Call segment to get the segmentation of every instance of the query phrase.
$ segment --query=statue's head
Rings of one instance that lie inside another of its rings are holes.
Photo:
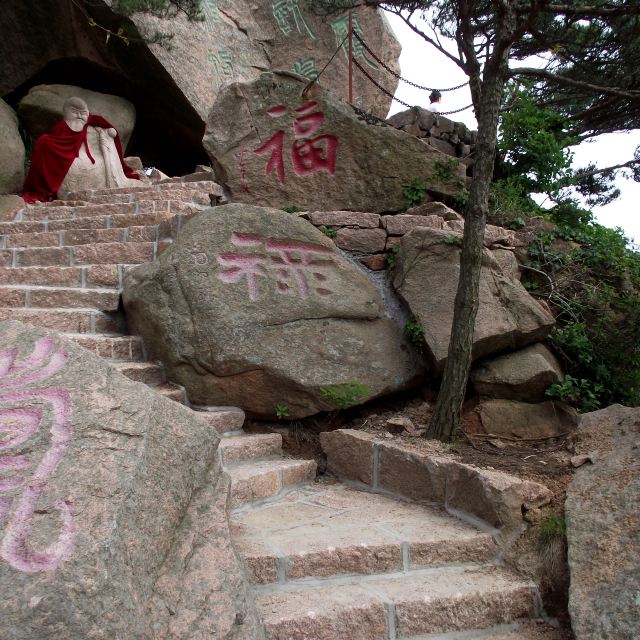
[[[82,130],[87,122],[89,115],[89,110],[85,101],[77,97],[71,97],[63,104],[63,116],[66,123],[72,130],[77,132]]]

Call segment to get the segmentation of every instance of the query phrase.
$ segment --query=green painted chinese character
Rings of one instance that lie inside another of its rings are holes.
[[[218,50],[217,56],[213,51],[208,51],[207,57],[213,68],[218,84],[222,84],[230,79],[235,77],[235,73],[230,53],[225,50]]]
[[[202,6],[204,11],[205,22],[205,26],[207,30],[214,30],[216,26],[220,21],[219,10],[217,4],[217,0],[203,0]]]
[[[318,74],[316,66],[316,62],[314,58],[307,58],[305,59],[301,59],[295,62],[292,68],[294,72],[310,80],[317,80]]]
[[[348,60],[349,45],[347,36],[349,32],[348,21],[348,16],[343,16],[332,23],[332,29],[336,37],[336,44],[341,46],[346,59]],[[361,58],[371,67],[377,70],[378,66],[373,62],[367,58],[363,45],[358,39],[354,37],[352,45],[354,58]],[[353,29],[360,37],[364,39],[363,32],[358,20],[357,16],[353,15]]]
[[[299,0],[275,0],[272,4],[272,13],[279,27],[286,37],[292,32],[294,26],[298,33],[302,33],[306,32],[310,37],[315,39],[315,35],[306,22],[299,6]]]

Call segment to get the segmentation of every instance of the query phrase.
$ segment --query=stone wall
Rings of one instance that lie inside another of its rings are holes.
[[[421,139],[426,143],[444,153],[453,157],[459,158],[462,163],[468,167],[468,175],[471,175],[471,168],[473,164],[473,156],[477,139],[477,131],[469,130],[462,122],[456,122],[444,116],[416,106],[392,116],[386,121],[391,125]]]

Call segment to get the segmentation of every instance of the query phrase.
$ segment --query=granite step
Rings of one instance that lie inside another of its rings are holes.
[[[245,414],[243,410],[237,407],[227,406],[196,406],[192,405],[192,409],[198,412],[200,418],[204,420],[223,437],[233,434],[240,434],[245,421]]]
[[[170,194],[156,194],[151,199],[137,198],[135,202],[129,201],[111,201],[108,196],[104,196],[101,202],[62,202],[58,201],[44,205],[28,206],[20,210],[14,218],[14,223],[46,223],[50,225],[54,222],[79,219],[114,217],[122,215],[144,215],[177,213],[190,210],[194,205],[192,201],[184,202]],[[50,227],[44,230],[54,230]]]
[[[50,329],[66,333],[118,333],[119,329],[118,324],[112,317],[95,309],[45,309],[0,307],[0,321],[9,320],[16,320],[47,329]]]
[[[89,265],[73,267],[49,266],[38,267],[0,267],[0,285],[24,285],[61,287],[118,288],[121,284],[121,271],[126,266],[110,265]]]
[[[123,242],[121,243],[111,243],[80,245],[71,247],[54,247],[20,248],[0,250],[0,267],[57,266],[74,266],[100,264],[140,264],[154,259],[157,245],[155,242]]]
[[[225,470],[231,478],[231,507],[236,508],[246,504],[266,499],[277,495],[286,488],[311,480],[315,477],[317,466],[314,460],[279,459],[278,460],[256,461],[243,462],[225,466]]]
[[[542,619],[538,619],[526,622],[498,625],[485,629],[449,633],[445,634],[430,634],[400,638],[397,640],[572,640],[573,636],[570,631],[549,623]]]
[[[294,490],[278,500],[233,513],[231,523],[235,543],[255,583],[285,582],[309,577],[322,578],[334,576],[409,571],[432,565],[466,562],[485,562],[496,558],[497,548],[491,533],[483,532],[435,507],[403,502],[377,494],[368,493],[339,484],[317,484]]]
[[[7,249],[37,247],[61,247],[92,244],[134,242],[155,242],[158,238],[158,231],[157,226],[142,226],[137,226],[99,229],[71,229],[56,231],[8,234],[0,237],[0,246]]]
[[[132,227],[143,226],[155,226],[181,213],[172,213],[166,206],[163,211],[156,211],[148,213],[129,213],[109,215],[98,215],[91,217],[74,217],[57,220],[17,221],[6,221],[0,222],[0,235],[5,236],[36,233],[57,232],[71,230],[93,230]]]
[[[204,180],[205,181],[183,182],[178,183],[170,182],[150,184],[111,189],[99,189],[70,192],[64,200],[77,200],[91,203],[107,198],[112,202],[117,202],[120,198],[124,199],[128,197],[130,202],[134,202],[138,199],[152,199],[156,194],[165,198],[178,199],[184,194],[203,193],[223,196],[222,187],[214,181]]]
[[[428,634],[442,634],[471,629],[481,630],[538,616],[537,591],[535,585],[495,566],[460,566],[456,565],[392,574],[310,581],[306,580],[280,585],[271,585],[255,588],[255,598],[269,640],[392,640]]]
[[[120,294],[119,290],[103,288],[99,289],[64,287],[17,285],[0,285],[0,306],[5,307],[48,308],[60,308],[97,309],[103,311],[114,311],[118,309]]]
[[[115,361],[111,363],[118,371],[133,381],[141,382],[153,387],[162,385],[166,383],[166,373],[164,367],[158,363],[150,362],[123,362]]]
[[[99,356],[108,359],[113,360],[134,361],[138,362],[144,360],[144,352],[142,340],[139,336],[119,335],[79,334],[67,334],[66,337]]]
[[[166,383],[159,386],[154,387],[154,391],[161,394],[166,398],[182,404],[187,404],[187,400],[186,393],[183,387],[170,383]]]
[[[221,462],[224,465],[245,461],[269,458],[282,455],[282,435],[275,433],[267,434],[246,434],[222,439],[218,450]]]

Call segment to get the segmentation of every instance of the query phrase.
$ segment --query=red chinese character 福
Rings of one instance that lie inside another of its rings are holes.
[[[299,177],[323,171],[333,175],[336,169],[338,138],[332,135],[326,134],[310,138],[317,132],[324,122],[324,113],[313,110],[318,106],[317,102],[313,101],[295,110],[298,115],[293,125],[295,140],[292,144],[290,152],[294,173]],[[284,185],[285,180],[284,153],[285,131],[279,130],[268,141],[254,151],[258,154],[271,153],[265,169],[265,175],[275,172],[279,182]],[[267,114],[275,118],[281,117],[288,111],[284,105],[279,105],[268,109]]]

